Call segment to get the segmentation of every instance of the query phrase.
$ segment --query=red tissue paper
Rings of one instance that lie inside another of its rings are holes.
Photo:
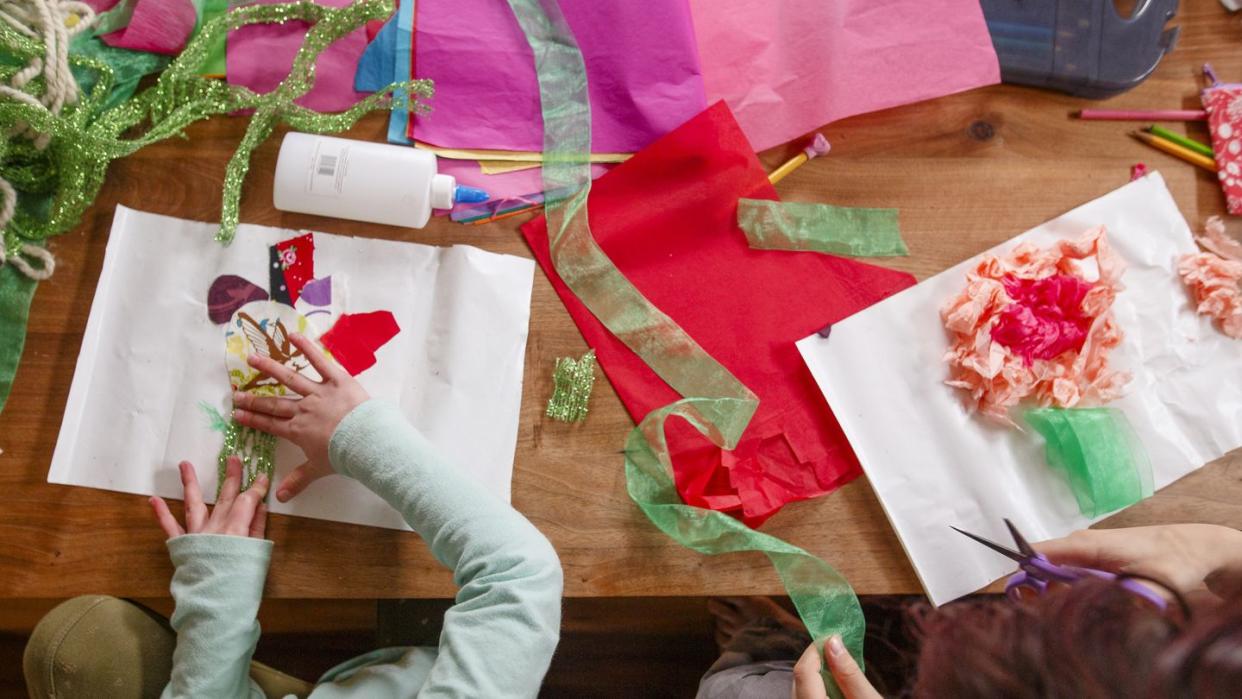
[[[321,343],[346,370],[352,376],[356,376],[376,363],[375,352],[399,332],[399,328],[392,313],[386,310],[357,314],[344,314],[318,339]]]
[[[1095,318],[1083,309],[1083,301],[1093,284],[1063,273],[1039,279],[1021,279],[1007,274],[1002,283],[1006,292],[1013,302],[1001,310],[997,324],[991,330],[991,338],[1020,356],[1027,366],[1032,366],[1034,359],[1052,359],[1067,351],[1079,351],[1083,346]]]
[[[728,513],[756,527],[787,503],[828,493],[860,474],[859,462],[793,344],[798,340],[914,284],[909,274],[818,253],[751,249],[735,221],[738,198],[779,198],[728,107],[721,101],[636,154],[594,183],[588,206],[592,234],[620,271],[650,300],[759,397],[760,405],[736,450],[724,453],[682,420],[670,420],[667,432],[677,487],[685,503]],[[542,216],[521,227],[525,238],[633,419],[639,420],[649,412],[681,398],[645,362],[613,336],[569,290],[551,264],[546,221]]]

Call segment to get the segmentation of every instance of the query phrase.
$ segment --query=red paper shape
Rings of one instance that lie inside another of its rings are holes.
[[[660,139],[594,183],[588,207],[593,234],[604,251],[632,283],[760,398],[759,408],[735,452],[722,452],[682,420],[669,421],[667,430],[677,487],[685,503],[730,513],[755,527],[785,504],[830,492],[860,474],[858,461],[793,343],[914,283],[908,274],[818,253],[751,249],[735,221],[738,198],[779,198],[729,109],[721,101]],[[534,253],[634,420],[681,397],[606,329],[561,281],[551,263],[545,218],[540,217],[521,228]]]
[[[290,300],[290,305],[297,303],[302,287],[314,278],[314,256],[315,252],[313,234],[306,234],[277,243],[276,247]]]
[[[351,376],[356,376],[376,363],[375,352],[398,333],[400,329],[390,311],[383,310],[359,314],[343,314],[332,327],[318,339],[326,347]]]

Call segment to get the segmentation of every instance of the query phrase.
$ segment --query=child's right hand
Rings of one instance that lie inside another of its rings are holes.
[[[251,355],[248,361],[251,366],[273,377],[302,398],[259,397],[248,393],[234,393],[234,418],[239,423],[289,440],[301,448],[308,458],[280,483],[276,493],[277,499],[284,503],[301,492],[311,483],[334,472],[329,460],[329,444],[336,427],[347,414],[370,398],[362,386],[343,369],[327,358],[315,342],[299,334],[291,334],[290,339],[322,377],[322,382],[316,382],[299,374],[267,357]]]

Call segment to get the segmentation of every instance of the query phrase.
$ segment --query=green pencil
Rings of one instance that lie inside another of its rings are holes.
[[[1214,157],[1214,153],[1211,147],[1208,145],[1193,139],[1170,131],[1160,126],[1152,125],[1147,130],[1154,135],[1182,146],[1193,151],[1209,157]]]

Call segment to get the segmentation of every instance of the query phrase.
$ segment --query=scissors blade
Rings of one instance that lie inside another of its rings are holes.
[[[1028,557],[1034,557],[1038,555],[1031,545],[1025,539],[1016,528],[1014,524],[1006,517],[1004,521],[1014,540],[1018,548],[1019,552]]]
[[[1028,557],[1016,551],[969,532],[963,530],[955,526],[950,525],[952,529],[965,536],[1011,559],[1020,563],[1025,563],[1028,559]]]

